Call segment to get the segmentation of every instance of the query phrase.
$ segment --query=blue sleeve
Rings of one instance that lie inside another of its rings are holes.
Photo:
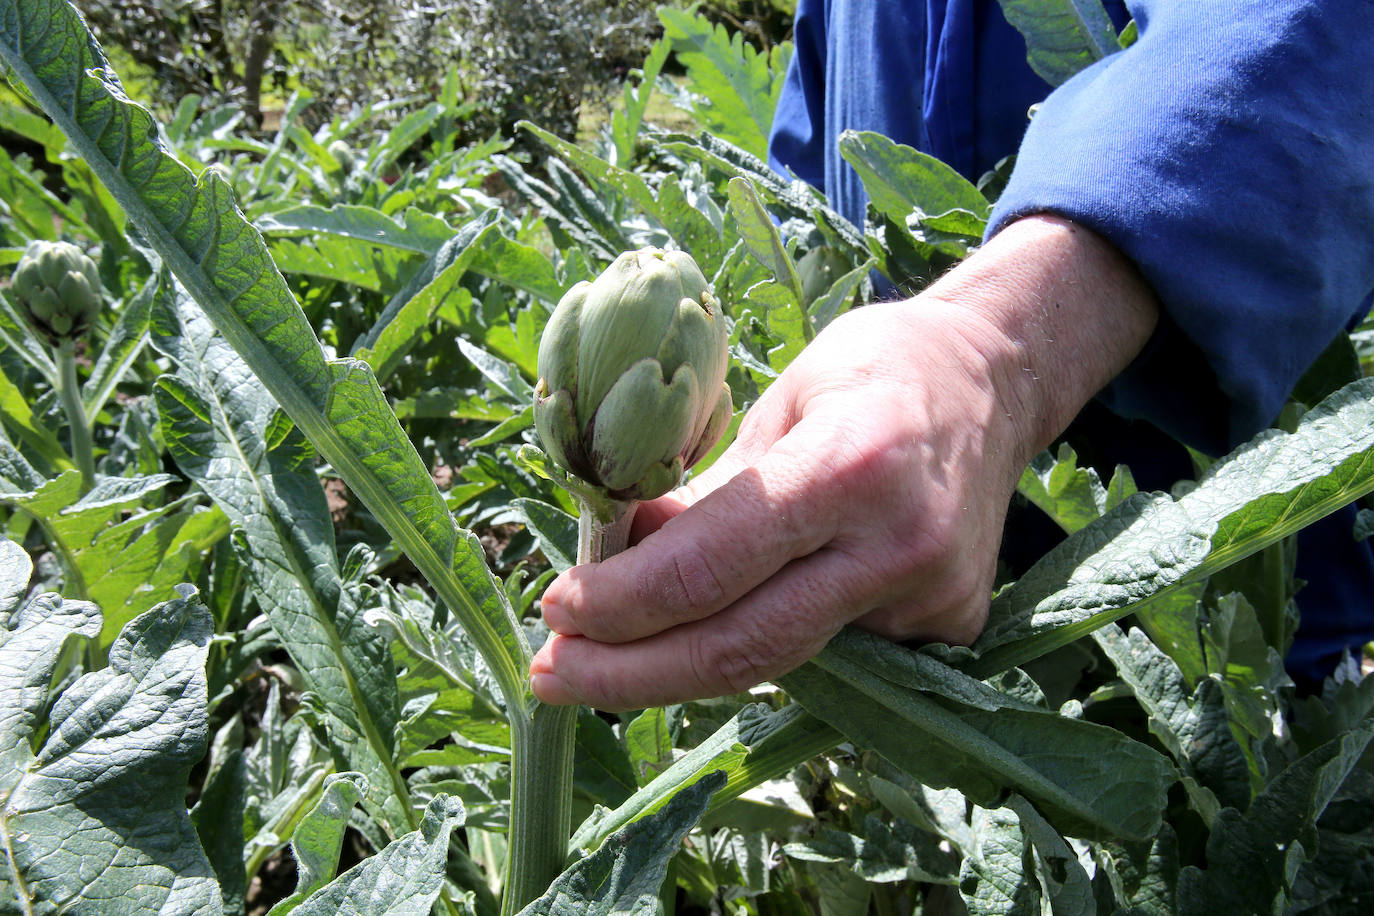
[[[769,143],[769,162],[774,170],[785,175],[789,170],[811,185],[820,188],[825,186],[824,175],[827,142],[824,133],[826,40],[826,13],[824,0],[800,0],[794,22],[793,53],[774,114]]]
[[[1088,68],[1048,96],[1024,137],[1010,183],[995,208],[988,236],[1017,217],[1044,211],[1066,216],[1102,234],[1137,264],[1163,303],[1162,324],[1144,354],[1101,395],[1109,407],[1127,416],[1142,417],[1196,447],[1219,453],[1271,423],[1295,382],[1339,330],[1368,310],[1374,285],[1374,73],[1367,42],[1374,33],[1374,1],[1252,0],[1192,4],[1142,1],[1129,5],[1141,32],[1137,44]]]

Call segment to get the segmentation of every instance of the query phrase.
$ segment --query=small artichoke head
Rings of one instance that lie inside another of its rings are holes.
[[[336,159],[344,176],[350,175],[354,170],[357,164],[356,156],[350,145],[340,138],[331,142],[327,148],[328,153]]]
[[[620,255],[595,281],[578,283],[563,296],[546,326],[540,345],[534,414],[537,431],[549,455],[570,473],[622,500],[651,500],[677,485],[683,473],[712,448],[727,427],[733,407],[725,378],[728,367],[727,331],[722,313],[695,261],[684,252],[648,248]]]
[[[78,247],[70,243],[37,240],[30,243],[15,269],[12,280],[13,291],[39,329],[54,339],[66,339],[80,335],[99,313],[103,305],[97,265]]]

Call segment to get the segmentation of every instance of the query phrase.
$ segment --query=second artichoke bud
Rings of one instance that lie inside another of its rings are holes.
[[[40,329],[56,340],[79,336],[102,309],[101,284],[96,264],[78,246],[65,242],[37,240],[29,244],[13,274],[13,291]]]
[[[729,345],[724,318],[699,267],[687,253],[649,248],[622,254],[595,281],[578,283],[563,296],[545,329],[540,345],[534,416],[539,435],[550,456],[572,474],[622,500],[653,499],[676,486],[683,472],[708,452],[724,432],[733,409],[726,377]]]

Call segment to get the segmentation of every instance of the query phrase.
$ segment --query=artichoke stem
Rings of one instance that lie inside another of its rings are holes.
[[[94,484],[96,474],[90,423],[83,405],[75,366],[74,341],[65,338],[55,347],[58,370],[58,394],[69,424],[73,457],[82,477],[82,491],[89,491]]]
[[[502,904],[502,916],[512,916],[542,894],[565,867],[571,830],[572,773],[578,706],[555,707],[537,704],[529,717],[517,721],[513,733],[511,818],[506,882]],[[580,499],[578,564],[597,562],[625,550],[637,501],[590,500]]]
[[[579,499],[579,539],[577,561],[579,565],[592,562],[598,562],[623,551],[627,546],[630,531],[638,501],[608,501],[595,504]]]

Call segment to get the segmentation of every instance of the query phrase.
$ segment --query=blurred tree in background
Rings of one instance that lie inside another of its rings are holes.
[[[569,138],[574,135],[579,107],[586,94],[640,63],[658,29],[651,0],[546,0],[540,4],[513,0],[83,0],[79,5],[101,42],[121,49],[146,75],[157,104],[169,110],[188,94],[202,96],[208,104],[237,103],[255,126],[261,124],[266,98],[279,100],[297,91],[316,98],[318,120],[353,103],[432,98],[450,70],[457,68],[468,99],[474,102],[468,133],[471,139],[508,132],[516,120],[531,118]]]

